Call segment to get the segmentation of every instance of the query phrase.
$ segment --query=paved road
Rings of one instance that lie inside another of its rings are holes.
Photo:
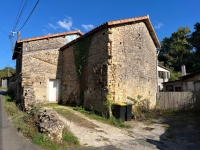
[[[10,121],[5,113],[5,110],[3,106],[4,102],[4,98],[3,96],[4,92],[2,91],[0,91],[0,150],[42,150],[33,144],[17,132],[16,128],[10,123]]]

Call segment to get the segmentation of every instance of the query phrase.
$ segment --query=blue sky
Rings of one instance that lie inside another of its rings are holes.
[[[180,27],[189,27],[193,32],[194,25],[196,22],[200,22],[200,0],[128,0],[40,0],[35,10],[30,18],[21,31],[21,39],[28,38],[50,34],[69,31],[78,29],[85,33],[94,28],[106,22],[121,19],[132,18],[147,15],[147,13],[150,17],[151,22],[160,41],[165,37],[169,37],[171,33],[175,31]],[[1,4],[0,9],[0,70],[7,66],[15,67],[15,61],[11,60],[12,55],[11,44],[9,37],[10,32],[14,27],[21,3],[26,1],[24,0],[0,0]],[[39,0],[28,0],[22,16],[18,22],[15,32],[19,30],[27,18],[35,4]],[[16,40],[16,33],[15,38]]]

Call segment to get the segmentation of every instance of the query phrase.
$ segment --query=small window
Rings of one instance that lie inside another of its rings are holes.
[[[158,75],[160,78],[164,78],[164,72],[160,71],[158,71]]]
[[[171,78],[169,76],[169,72],[167,72],[167,79]]]
[[[181,92],[181,87],[175,87],[175,91],[179,92],[180,90]]]
[[[173,85],[166,85],[166,91],[173,91]]]

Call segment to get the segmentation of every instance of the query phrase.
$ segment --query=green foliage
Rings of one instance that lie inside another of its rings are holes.
[[[76,137],[69,132],[65,127],[63,131],[63,136],[62,140],[74,145],[77,147],[78,146],[80,146],[80,144],[77,138],[78,137]]]
[[[76,110],[80,112],[90,118],[93,119],[104,122],[105,123],[118,127],[127,128],[131,127],[129,126],[124,124],[120,119],[116,119],[116,118],[112,116],[107,119],[108,118],[104,116],[100,116],[90,111],[87,111],[85,110],[81,107],[75,107],[74,110]]]
[[[142,97],[143,96],[139,95],[137,96],[137,100],[133,98],[129,97],[126,98],[132,101],[133,101],[133,105],[136,107],[132,110],[133,115],[135,119],[142,119],[151,118],[151,114],[149,108],[149,103],[150,103],[148,99],[142,99]]]
[[[88,36],[76,42],[73,49],[74,55],[74,60],[76,68],[76,72],[79,83],[80,93],[80,104],[83,104],[84,100],[84,91],[86,87],[85,85],[86,81],[85,82],[86,78],[85,75],[86,71],[85,73],[87,62],[88,57],[89,53],[89,50],[93,36],[91,35]]]
[[[170,76],[169,81],[173,81],[179,79],[177,78],[182,76],[181,72],[170,72]]]
[[[181,71],[181,65],[186,65],[188,73],[192,73],[197,71],[200,70],[200,24],[199,22],[194,25],[194,32],[190,33],[190,29],[187,27],[180,27],[177,31],[172,33],[170,37],[166,37],[161,41],[161,45],[162,47],[158,58],[159,60],[160,61],[164,63],[163,65],[169,68],[173,71],[174,74],[171,74],[172,76],[170,80],[174,80],[178,77],[176,73]]]
[[[126,128],[130,128],[130,126],[124,124],[121,120],[122,119],[117,119],[113,116],[112,116],[108,119],[108,123],[111,125],[118,127]]]
[[[13,99],[8,95],[6,95],[5,98],[5,109],[9,116],[14,116],[14,115],[19,113],[20,112],[17,108],[14,102],[13,103]]]
[[[80,145],[76,137],[75,137],[69,132],[68,132],[66,128],[63,131],[63,141],[61,142],[51,141],[48,137],[47,133],[39,133],[37,128],[35,125],[36,118],[38,110],[41,107],[33,105],[32,110],[33,111],[32,115],[28,115],[28,114],[19,110],[13,101],[10,96],[6,96],[5,99],[5,108],[7,113],[11,118],[11,120],[12,122],[19,132],[21,132],[24,136],[28,138],[35,144],[36,144],[41,147],[50,150],[55,150],[68,149],[71,147],[79,147]]]
[[[7,68],[9,67],[5,67],[4,69],[0,70],[0,78],[3,77],[8,77],[8,75],[9,73],[9,77],[10,76],[16,72],[17,71],[13,68],[11,67]],[[8,71],[9,71],[10,72],[8,72]]]
[[[181,67],[181,65],[186,64],[188,64],[189,60],[188,55],[192,54],[191,53],[191,47],[188,41],[188,36],[190,32],[190,29],[187,27],[181,27],[175,32],[173,32],[170,38],[165,37],[161,42],[162,48],[160,52],[159,59],[160,61],[164,61],[164,65],[175,71],[179,71]]]

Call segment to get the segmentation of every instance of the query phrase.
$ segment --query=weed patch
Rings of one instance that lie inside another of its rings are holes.
[[[21,132],[25,137],[30,139],[32,142],[40,147],[50,150],[55,150],[68,149],[71,147],[80,147],[80,145],[78,139],[69,132],[68,132],[66,128],[63,131],[63,137],[62,142],[51,141],[48,136],[47,133],[39,133],[37,128],[36,125],[36,117],[38,112],[38,108],[37,106],[33,107],[33,113],[29,114],[26,113],[19,110],[17,106],[16,106],[14,102],[12,102],[12,98],[10,96],[6,96],[5,99],[5,107],[7,114],[11,117],[12,121],[12,122],[19,132]]]

